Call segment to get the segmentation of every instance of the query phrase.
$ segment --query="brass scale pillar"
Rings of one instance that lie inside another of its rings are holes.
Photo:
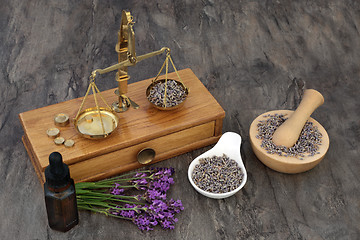
[[[133,19],[130,12],[123,11],[121,21],[120,30],[118,33],[118,42],[116,45],[115,49],[118,54],[118,63],[128,60],[132,63],[136,63],[136,58],[134,38],[133,23],[134,25]],[[118,102],[114,102],[111,107],[117,112],[121,112],[126,111],[131,104],[129,98],[124,97],[127,92],[127,84],[130,77],[128,74],[128,66],[123,67],[119,68],[115,78],[118,83],[118,88],[115,92],[116,95],[118,95]],[[133,105],[135,109],[139,107],[137,104]],[[129,99],[129,101],[126,100]]]

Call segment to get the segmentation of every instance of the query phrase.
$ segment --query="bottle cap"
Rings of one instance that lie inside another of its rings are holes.
[[[60,188],[64,187],[69,184],[70,180],[70,175],[68,166],[64,163],[63,164],[62,156],[59,152],[54,152],[50,154],[49,159],[49,166],[46,167],[45,171],[45,175],[46,181],[51,188]]]

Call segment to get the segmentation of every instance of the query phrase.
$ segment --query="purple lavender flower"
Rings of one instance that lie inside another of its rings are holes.
[[[144,231],[146,231],[153,230],[152,226],[155,226],[159,223],[154,218],[146,214],[142,215],[139,215],[133,218],[133,222],[138,226],[138,228]]]
[[[176,213],[178,213],[183,210],[184,210],[184,208],[182,204],[181,200],[174,201],[176,200],[171,199],[168,204],[169,204],[169,208]]]
[[[162,182],[167,182],[169,184],[174,184],[174,182],[173,178],[170,177],[166,175],[164,175],[161,179]]]
[[[175,219],[171,220],[173,221],[166,219],[160,222],[160,225],[165,229],[174,229],[174,223],[178,221],[177,220],[175,217]]]
[[[164,194],[168,189],[169,191],[170,185],[174,183],[172,178],[160,178],[162,179],[153,180],[149,185],[149,189],[156,189]],[[164,179],[165,181],[162,180]]]
[[[170,176],[174,173],[174,169],[172,168],[151,168],[153,176],[155,176],[155,178],[161,177],[167,175],[165,176]]]
[[[178,220],[178,219],[174,217],[176,212],[177,213],[184,209],[180,200],[175,201],[172,199],[168,201],[164,201],[157,199],[155,199],[148,207],[146,211],[147,214],[157,220],[158,222],[163,228],[168,229],[174,229],[174,225]]]
[[[148,176],[147,175],[146,173],[137,173],[132,177],[135,178],[139,178],[141,179],[136,179],[131,181],[132,183],[140,185],[146,185],[148,183],[146,179],[144,178]]]
[[[175,172],[174,168],[170,167],[172,168],[165,168],[164,171],[164,175],[166,175],[170,176]]]
[[[119,210],[121,207],[120,206],[116,206],[116,207],[109,210],[109,213],[117,216],[119,215]]]
[[[125,178],[118,183],[114,182],[120,178],[118,177],[112,181],[110,179],[105,182],[114,184],[114,187],[110,188],[110,194],[119,196],[115,197],[120,201],[113,202],[114,197],[105,198],[104,202],[95,207],[83,204],[85,209],[93,208],[98,212],[102,212],[112,216],[125,219],[131,219],[134,224],[143,231],[152,231],[154,226],[159,225],[166,229],[174,229],[174,225],[178,220],[174,215],[185,209],[183,208],[181,200],[176,201],[172,199],[168,200],[166,194],[172,184],[174,184],[174,179],[171,177],[174,172],[174,168],[155,168],[148,171],[135,173],[132,178],[128,179]],[[129,188],[133,188],[132,196],[125,196],[124,191]],[[113,207],[115,202],[120,203],[121,201],[128,202],[128,203]],[[105,188],[100,185],[98,190],[94,190],[97,194]],[[105,194],[109,194],[107,190]],[[128,180],[127,182],[123,180]],[[93,190],[93,185],[91,185]]]
[[[156,189],[148,189],[145,193],[144,195],[147,202],[151,202],[153,200],[157,199],[161,199],[165,200],[166,198],[166,194],[161,192]]]
[[[137,172],[133,177],[133,178],[146,177],[147,177],[147,174],[145,173]]]
[[[119,215],[124,217],[131,218],[135,217],[136,211],[132,210],[121,210],[119,213]],[[127,208],[134,208],[138,206],[134,204],[133,204],[125,204],[124,207]]]
[[[135,179],[130,181],[134,186],[136,188],[140,190],[146,190],[146,187],[142,186],[148,184],[148,181],[144,178],[148,176],[147,175],[146,173],[137,173],[132,177],[135,178],[141,178],[139,179]]]
[[[154,215],[155,218],[162,218],[163,215],[162,212],[167,210],[168,208],[168,206],[164,201],[155,199],[152,203],[148,208],[150,210],[149,212]]]
[[[122,188],[118,188],[114,187],[116,188],[112,188],[110,192],[111,194],[116,195],[122,195],[124,193],[124,189]]]
[[[131,181],[136,184],[134,185],[138,184],[136,185],[144,185],[148,184],[147,180],[145,179],[139,179]]]
[[[139,215],[135,218],[133,218],[133,222],[137,225],[139,229],[147,231],[152,230],[154,229],[149,226],[150,225],[150,221],[144,216],[143,215]]]

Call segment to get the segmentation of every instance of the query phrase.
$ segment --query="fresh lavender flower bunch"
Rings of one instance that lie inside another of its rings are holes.
[[[79,209],[89,210],[118,218],[130,220],[137,225],[139,229],[148,231],[153,229],[154,226],[159,225],[166,229],[174,229],[174,225],[178,220],[174,215],[184,209],[181,200],[167,199],[166,193],[174,182],[173,178],[171,177],[174,172],[174,168],[154,168],[154,169],[139,171],[134,175],[132,173],[124,174],[120,176],[95,182],[83,182],[75,184],[77,197],[77,204]]]

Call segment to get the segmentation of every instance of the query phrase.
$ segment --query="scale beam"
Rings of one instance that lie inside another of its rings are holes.
[[[166,51],[168,53],[170,53],[170,49],[166,47],[164,47],[159,50],[142,55],[138,57],[135,57],[135,60],[136,61],[132,62],[128,59],[119,63],[113,65],[104,69],[97,69],[92,72],[92,74],[96,76],[98,74],[96,73],[103,74],[113,71],[120,69],[118,68],[133,66],[137,63],[148,58],[158,55]]]

